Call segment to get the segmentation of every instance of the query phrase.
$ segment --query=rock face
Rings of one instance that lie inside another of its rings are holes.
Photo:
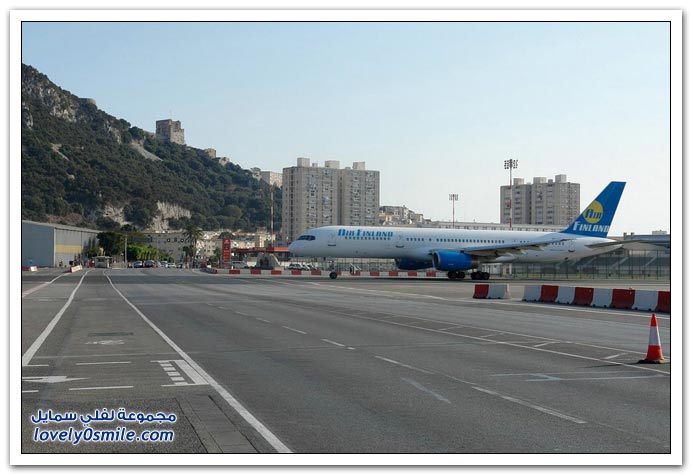
[[[167,220],[173,218],[175,219],[188,218],[192,217],[191,211],[176,204],[161,202],[157,202],[158,215],[153,220],[151,228],[155,230],[165,230],[169,229]]]

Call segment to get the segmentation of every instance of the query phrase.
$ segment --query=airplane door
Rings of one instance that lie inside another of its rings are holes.
[[[572,253],[576,251],[576,245],[574,240],[570,240],[568,246],[568,252]]]
[[[336,234],[332,232],[333,233],[330,233],[328,240],[328,246],[336,246]]]
[[[396,243],[396,247],[399,248],[403,248],[404,246],[404,241],[402,233],[397,236]]]

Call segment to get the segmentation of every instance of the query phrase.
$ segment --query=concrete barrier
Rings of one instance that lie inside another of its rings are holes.
[[[528,301],[535,302],[540,300],[542,285],[524,285],[524,293],[523,300]]]
[[[635,290],[631,289],[613,289],[612,294],[612,300],[610,306],[612,308],[627,309],[631,309],[635,299]]]
[[[492,299],[507,299],[511,298],[509,291],[509,284],[489,284],[489,289],[487,298]]]
[[[352,273],[338,271],[338,275],[348,278],[389,278],[393,277],[405,279],[409,278],[448,279],[447,274],[440,272],[392,271],[383,272],[379,271],[355,271]],[[330,271],[310,270],[279,270],[243,269],[229,269],[227,274],[237,276],[266,276],[319,277],[329,278]]]
[[[83,269],[81,265],[76,265],[78,266],[71,266],[67,272],[72,273],[76,272]]]
[[[484,299],[488,297],[489,289],[489,284],[475,284],[473,299]]]
[[[576,287],[572,304],[577,305],[586,306],[590,306],[592,303],[594,295],[594,289],[586,287]]]
[[[591,306],[596,307],[602,307],[604,308],[609,307],[612,301],[612,295],[613,289],[607,288],[594,288],[593,293],[593,298]]]
[[[670,291],[659,291],[658,300],[656,311],[661,312],[670,313],[671,309],[670,296]]]
[[[541,292],[539,301],[549,303],[555,302],[558,295],[559,286],[551,285],[541,285]]]
[[[655,311],[658,305],[659,291],[653,290],[636,290],[634,301],[631,307],[633,309],[640,310]]]
[[[38,269],[37,266],[22,266],[21,269],[22,271],[37,272]]]
[[[575,287],[569,286],[559,286],[558,292],[557,296],[555,300],[556,303],[567,304],[572,304],[574,300],[575,292]]]

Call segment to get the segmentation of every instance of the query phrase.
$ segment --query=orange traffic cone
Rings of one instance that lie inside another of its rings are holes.
[[[654,312],[651,318],[649,342],[647,354],[645,359],[639,361],[639,363],[662,363],[664,360],[660,340],[656,317]]]

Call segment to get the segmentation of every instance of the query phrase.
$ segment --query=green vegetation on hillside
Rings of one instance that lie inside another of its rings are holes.
[[[268,184],[254,179],[249,172],[234,164],[222,166],[202,150],[161,141],[124,120],[115,118],[54,85],[47,77],[29,66],[22,65],[22,78],[22,218],[46,222],[48,215],[63,216],[74,214],[83,216],[81,225],[104,228],[114,227],[100,215],[106,204],[124,208],[125,218],[141,228],[148,226],[157,213],[156,201],[180,205],[193,213],[190,220],[174,220],[170,224],[177,228],[192,224],[204,229],[252,229],[269,225],[270,207],[270,190]],[[129,145],[134,139],[163,160],[157,161],[144,158]],[[280,228],[281,192],[275,189],[275,227]]]

